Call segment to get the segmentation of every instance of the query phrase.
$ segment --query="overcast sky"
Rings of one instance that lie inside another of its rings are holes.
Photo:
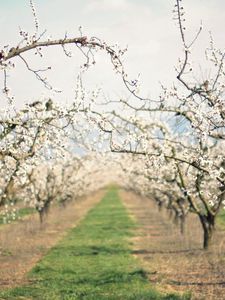
[[[172,0],[36,0],[35,3],[40,24],[40,32],[47,30],[46,37],[51,36],[57,38],[64,36],[66,31],[69,36],[79,36],[78,27],[82,26],[83,34],[89,37],[96,36],[104,40],[111,45],[117,43],[123,48],[128,45],[128,51],[124,61],[127,71],[131,78],[135,78],[140,72],[142,84],[142,94],[155,97],[159,91],[159,81],[168,85],[175,81],[174,67],[182,50],[178,29],[172,11],[176,2]],[[16,60],[16,69],[11,74],[9,80],[10,85],[16,97],[16,104],[39,99],[44,96],[52,96],[64,102],[70,102],[74,95],[74,89],[76,77],[79,71],[79,66],[82,62],[82,55],[74,48],[74,57],[70,59],[64,57],[62,49],[53,48],[43,52],[46,58],[37,60],[32,54],[27,56],[31,66],[40,68],[51,65],[53,70],[49,74],[50,81],[56,88],[64,90],[60,95],[54,95],[48,91],[23,67],[22,63]],[[184,0],[183,5],[185,9],[187,22],[187,36],[191,39],[197,31],[202,20],[203,26],[203,31],[193,49],[196,61],[202,57],[209,41],[209,30],[213,34],[216,43],[221,49],[225,48],[224,30],[225,26],[225,0]],[[15,46],[19,40],[19,27],[32,33],[34,29],[34,24],[28,0],[0,0],[0,47],[6,45]],[[122,95],[126,95],[126,91],[122,85],[118,77],[114,75],[108,57],[102,54],[96,56],[97,65],[88,71],[84,78],[87,89],[92,89],[98,86],[102,87],[105,93],[111,97],[118,97]],[[210,71],[202,69],[203,77]],[[2,106],[6,103],[1,100]]]

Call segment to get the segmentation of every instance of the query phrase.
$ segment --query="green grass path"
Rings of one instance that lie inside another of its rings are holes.
[[[129,216],[121,201],[115,188],[110,188],[99,204],[94,207],[80,223],[77,227],[69,231],[68,235],[56,246],[50,250],[48,254],[35,266],[28,276],[32,283],[29,285],[16,288],[0,293],[0,299],[4,299],[17,300],[22,299],[59,300],[80,299],[91,300],[150,300],[189,299],[189,296],[183,297],[172,295],[161,296],[151,285],[147,279],[144,270],[140,268],[139,261],[132,256],[129,242],[129,238],[135,225]]]

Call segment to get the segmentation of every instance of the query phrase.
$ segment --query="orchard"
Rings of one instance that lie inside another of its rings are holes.
[[[224,254],[225,164],[225,81],[224,50],[217,48],[213,33],[208,34],[207,48],[200,49],[204,27],[200,20],[194,31],[188,28],[191,18],[190,13],[186,16],[186,1],[176,0],[168,13],[176,31],[176,50],[179,54],[174,69],[174,77],[170,83],[160,83],[160,88],[150,96],[142,86],[146,84],[137,73],[134,77],[129,67],[129,46],[120,45],[105,36],[105,40],[97,36],[84,33],[82,27],[78,27],[76,35],[68,33],[55,38],[41,27],[37,6],[42,4],[31,0],[28,3],[34,29],[26,30],[19,27],[18,37],[0,46],[1,95],[2,101],[0,116],[0,162],[1,166],[0,191],[0,233],[6,230],[10,240],[10,226],[16,230],[25,220],[28,227],[38,215],[39,224],[37,232],[47,232],[50,217],[58,209],[62,215],[74,205],[85,205],[86,199],[108,189],[109,199],[115,199],[115,203],[105,209],[105,217],[102,211],[108,202],[94,206],[87,215],[87,220],[94,218],[94,209],[99,217],[92,227],[98,232],[101,220],[114,220],[114,215],[107,215],[117,208],[115,213],[120,223],[123,212],[116,200],[115,189],[123,201],[123,194],[139,199],[140,210],[146,210],[149,204],[160,222],[168,222],[180,239],[188,239],[189,246],[182,245],[182,250],[176,248],[172,251],[190,252],[193,258],[196,244],[201,258],[211,263],[216,270],[210,282],[196,283],[197,286],[218,285],[221,290],[206,291],[207,299],[222,299],[217,295],[224,292],[223,271],[218,271],[219,264],[225,264],[221,258]],[[69,100],[65,101],[62,89],[54,87],[54,63],[62,62],[60,71],[68,82],[69,68],[74,64],[73,85]],[[176,294],[179,290],[171,290],[175,294],[164,293],[150,297],[147,293],[148,288],[143,286],[134,298],[123,293],[123,299],[206,299],[200,297],[202,290],[193,291],[194,298],[190,298],[190,294]],[[0,299],[20,299],[24,295],[35,299],[93,299],[90,295],[85,298],[78,291],[69,298],[57,294],[56,298],[47,293],[40,298],[35,294],[24,294],[19,290],[17,297],[9,283],[7,290],[0,292]],[[19,72],[37,87],[36,99],[19,101],[15,91],[21,89],[21,84],[25,84],[22,89],[30,91]],[[95,85],[89,83],[100,76],[110,77],[110,83]],[[129,214],[139,222],[138,215],[132,216],[133,201],[128,199],[124,203]],[[113,298],[109,295],[95,292],[95,299],[121,299],[118,295]],[[107,1],[94,1],[90,7],[104,7]],[[0,256],[4,257],[5,245],[2,237],[0,247]],[[113,8],[120,4],[121,8],[129,1],[116,1]],[[107,238],[97,242],[107,249]],[[116,93],[108,90],[115,85],[120,87]],[[182,292],[192,288],[192,284],[186,283]],[[113,229],[117,221],[115,216],[115,221],[105,226]],[[195,235],[195,228],[199,228],[198,240],[191,237]],[[22,217],[21,211],[25,209],[32,212]],[[57,60],[50,58],[57,51]],[[196,227],[189,226],[193,219]],[[194,264],[191,257],[188,267]],[[84,226],[85,218],[79,226]],[[150,218],[148,224],[154,225]],[[173,69],[173,62],[168,62]],[[101,67],[105,73],[101,75]],[[212,252],[216,260],[212,260]]]

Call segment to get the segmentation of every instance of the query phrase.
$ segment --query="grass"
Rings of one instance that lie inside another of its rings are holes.
[[[10,222],[15,222],[22,218],[23,218],[28,215],[32,214],[36,212],[36,209],[35,208],[27,207],[23,207],[25,208],[21,208],[17,211],[16,215],[16,219],[14,220],[10,220]],[[0,215],[0,225],[6,224],[4,222],[4,216],[2,215]]]
[[[222,227],[225,228],[225,209],[222,209],[218,215],[217,220],[217,224]]]
[[[148,281],[145,271],[141,268],[137,259],[132,256],[130,246],[128,239],[132,234],[132,230],[135,226],[121,202],[115,188],[111,188],[98,205],[89,212],[85,219],[81,222],[79,226],[71,230],[67,236],[58,245],[51,249],[47,255],[33,268],[28,277],[32,283],[28,285],[16,288],[0,293],[0,299],[8,299],[13,300],[26,299],[55,300],[70,300],[74,299],[85,300],[166,300],[172,300],[191,299],[188,295],[182,297],[174,294],[168,295],[162,295],[156,291]]]

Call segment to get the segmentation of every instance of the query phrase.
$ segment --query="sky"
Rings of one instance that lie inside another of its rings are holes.
[[[105,41],[110,45],[118,44],[122,49],[128,46],[128,51],[124,58],[124,65],[130,78],[135,79],[140,73],[141,85],[140,93],[144,96],[157,97],[160,90],[160,82],[168,86],[177,80],[174,68],[182,54],[182,46],[179,34],[178,26],[173,18],[174,0],[62,0],[37,0],[34,1],[40,25],[40,32],[47,30],[46,37],[59,38],[64,36],[66,32],[68,36],[74,37],[79,36],[79,27],[82,26],[83,35],[88,37],[95,36]],[[77,49],[73,48],[74,56],[70,59],[64,56],[61,48],[54,47],[43,51],[44,58],[39,59],[30,53],[25,56],[33,68],[53,67],[48,73],[49,80],[56,89],[63,90],[59,95],[45,89],[41,83],[36,80],[33,74],[29,73],[19,59],[14,60],[16,68],[10,71],[8,82],[16,98],[15,103],[20,107],[23,103],[40,99],[44,97],[52,97],[63,103],[69,103],[74,100],[74,93],[76,78],[79,73],[79,66],[84,62],[83,57]],[[203,60],[205,48],[209,45],[209,32],[211,31],[216,44],[221,49],[225,48],[224,30],[225,26],[225,2],[221,0],[182,0],[185,12],[187,37],[190,41],[198,30],[201,23],[203,24],[203,30],[193,49],[193,56],[196,66],[199,70],[199,80],[210,72],[207,66],[199,67]],[[5,45],[16,46],[19,40],[19,27],[30,33],[34,33],[34,22],[28,0],[0,0],[0,49]],[[128,93],[124,87],[118,75],[113,72],[109,57],[101,52],[95,56],[97,64],[86,73],[83,78],[86,89],[91,90],[100,87],[106,96],[111,98],[126,97]],[[1,94],[1,109],[5,106],[6,102]],[[0,77],[0,85],[3,81],[3,77]]]

